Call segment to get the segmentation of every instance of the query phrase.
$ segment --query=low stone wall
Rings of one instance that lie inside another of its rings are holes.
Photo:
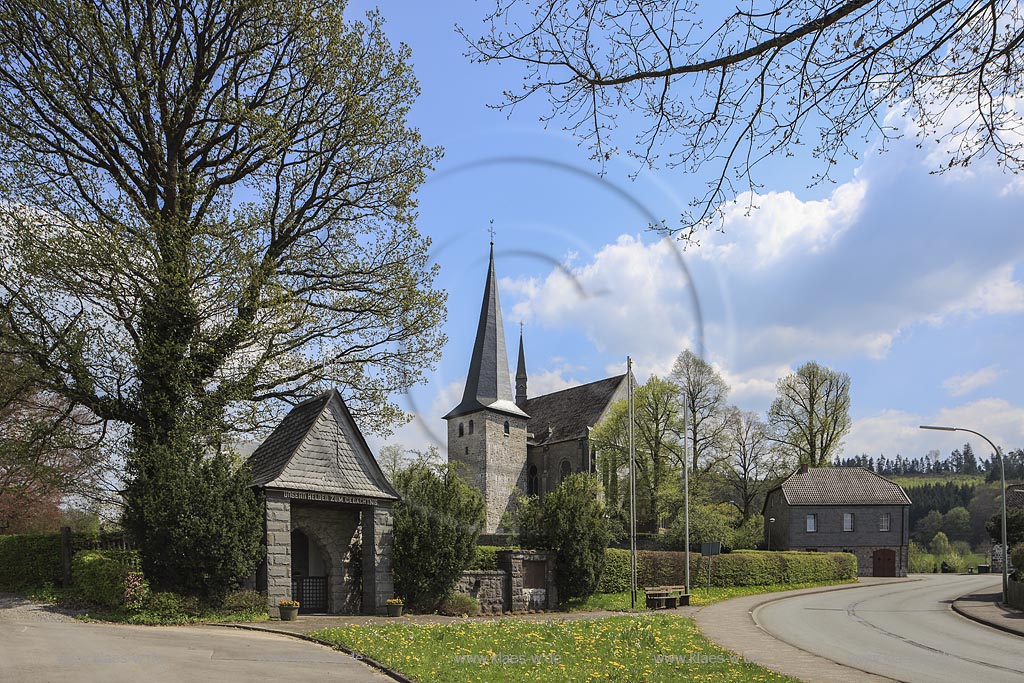
[[[507,573],[503,571],[497,570],[472,570],[464,572],[456,584],[454,593],[470,595],[478,601],[482,614],[499,614],[503,612],[505,601],[505,594]]]
[[[1010,579],[1008,583],[1007,592],[1007,599],[1009,606],[1017,609],[1024,610],[1024,582],[1021,582]]]

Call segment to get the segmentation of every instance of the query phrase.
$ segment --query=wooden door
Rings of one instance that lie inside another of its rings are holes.
[[[896,577],[896,554],[894,550],[890,549],[879,549],[873,552],[873,576],[878,577]]]

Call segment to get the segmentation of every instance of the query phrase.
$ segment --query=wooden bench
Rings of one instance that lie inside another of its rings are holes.
[[[646,607],[650,609],[674,609],[678,606],[683,605],[689,605],[690,596],[686,591],[685,586],[656,586],[654,587],[644,587]]]

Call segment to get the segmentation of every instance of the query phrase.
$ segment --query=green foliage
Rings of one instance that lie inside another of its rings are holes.
[[[1024,508],[1007,508],[1007,542],[1011,547],[1016,544],[1024,542]],[[1002,533],[1001,529],[1002,521],[1002,516],[1000,511],[994,515],[986,522],[985,527],[994,543],[1002,543]]]
[[[246,589],[240,589],[229,593],[224,599],[222,606],[226,611],[235,612],[265,611],[267,607],[267,600],[266,596],[258,591]]]
[[[604,506],[600,499],[601,483],[597,476],[580,473],[566,478],[555,490],[546,495],[543,501],[541,518],[544,547],[557,551],[556,579],[561,600],[570,599],[589,595],[597,590],[605,564],[605,553],[610,537],[609,526],[604,513]]]
[[[479,615],[480,609],[478,601],[474,598],[468,595],[462,594],[452,594],[441,601],[438,608],[438,612],[443,615],[452,616],[467,616],[471,617]]]
[[[474,558],[467,568],[470,570],[498,570],[496,552],[502,548],[496,546],[476,546],[476,554]]]
[[[46,535],[14,535],[0,536],[0,590],[11,591],[20,591],[49,584],[55,585],[61,583],[61,556],[59,535],[48,534]]]
[[[449,595],[463,570],[470,566],[476,555],[476,540],[485,519],[482,494],[462,481],[453,465],[445,465],[435,469],[421,464],[415,464],[395,474],[395,486],[403,498],[394,506],[394,554],[393,571],[397,594],[404,597],[411,607],[432,611],[440,601]]]
[[[86,603],[109,609],[128,608],[139,608],[147,599],[149,591],[140,569],[141,565],[139,554],[135,551],[105,550],[85,550],[76,552],[72,560],[72,578],[75,594]]]
[[[942,530],[943,522],[943,515],[937,510],[929,510],[927,515],[918,521],[914,530],[914,537],[921,543],[930,543],[934,536]]]
[[[690,516],[690,540],[691,548],[705,542],[721,542],[727,547],[732,548],[734,531],[733,524],[740,517],[732,505],[723,503],[719,504],[703,504],[691,505]],[[666,547],[675,550],[685,550],[685,515],[678,515],[666,534]]]
[[[609,548],[605,550],[605,565],[596,592],[601,593],[616,593],[630,590],[630,554],[628,550]]]
[[[951,541],[969,541],[971,533],[971,519],[969,511],[964,506],[958,506],[943,514],[942,530]]]
[[[949,555],[952,551],[952,549],[946,534],[940,531],[941,532],[936,533],[930,543],[929,548],[930,552],[934,555],[941,556]]]
[[[764,519],[762,515],[758,514],[753,514],[747,520],[743,521],[739,527],[733,530],[730,547],[734,550],[756,549],[763,543],[764,537]]]
[[[811,361],[798,368],[795,373],[779,379],[777,383],[777,395],[768,412],[768,420],[776,440],[783,445],[787,452],[801,462],[816,466],[831,465],[844,437],[851,427],[850,412],[850,376]]]
[[[1011,548],[1011,563],[1014,568],[1014,576],[1016,581],[1024,581],[1024,543],[1020,543]]]
[[[534,495],[532,496],[518,496],[515,507],[509,512],[509,526],[515,537],[517,545],[522,548],[535,549],[542,547],[543,543],[542,510],[539,497]]]
[[[152,467],[134,477],[128,488],[125,524],[139,545],[144,573],[156,590],[169,590],[202,597],[216,603],[254,571],[262,556],[262,513],[259,499],[250,487],[250,475],[246,468],[234,469],[227,455],[216,454],[191,461],[171,456],[162,448],[150,453],[149,462],[159,464],[157,474]]]

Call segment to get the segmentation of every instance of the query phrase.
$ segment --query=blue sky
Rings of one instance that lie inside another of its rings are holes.
[[[1024,236],[1019,228],[1024,200],[1024,182],[984,162],[966,170],[935,177],[935,152],[906,138],[881,156],[867,143],[858,160],[847,160],[835,172],[835,184],[806,188],[813,162],[800,157],[776,160],[751,214],[729,206],[722,232],[704,233],[699,247],[683,250],[645,229],[650,216],[673,221],[702,187],[698,178],[659,169],[629,179],[636,166],[613,158],[602,180],[584,148],[556,127],[545,129],[537,118],[545,109],[543,100],[520,107],[511,116],[489,109],[522,75],[515,67],[470,64],[453,24],[478,27],[487,3],[389,3],[381,6],[390,38],[410,44],[422,94],[410,116],[428,144],[444,146],[445,157],[420,191],[420,229],[434,240],[434,257],[442,269],[438,284],[449,292],[445,357],[427,384],[399,401],[417,417],[385,442],[421,448],[445,434],[441,416],[458,402],[467,370],[486,268],[489,222],[493,218],[501,299],[513,364],[520,320],[524,322],[531,396],[622,372],[627,354],[635,358],[639,377],[665,373],[680,350],[696,347],[699,325],[693,302],[695,293],[702,313],[706,358],[717,366],[732,387],[731,402],[762,413],[770,405],[776,380],[811,358],[850,374],[853,428],[845,443],[845,454],[920,456],[934,448],[946,455],[968,436],[919,431],[920,423],[955,424],[984,432],[1005,448],[1024,447],[1024,406],[1017,390],[1024,378],[1018,358],[1024,309]],[[558,262],[571,271],[581,290],[554,266]],[[974,442],[977,453],[989,453],[982,442]]]

